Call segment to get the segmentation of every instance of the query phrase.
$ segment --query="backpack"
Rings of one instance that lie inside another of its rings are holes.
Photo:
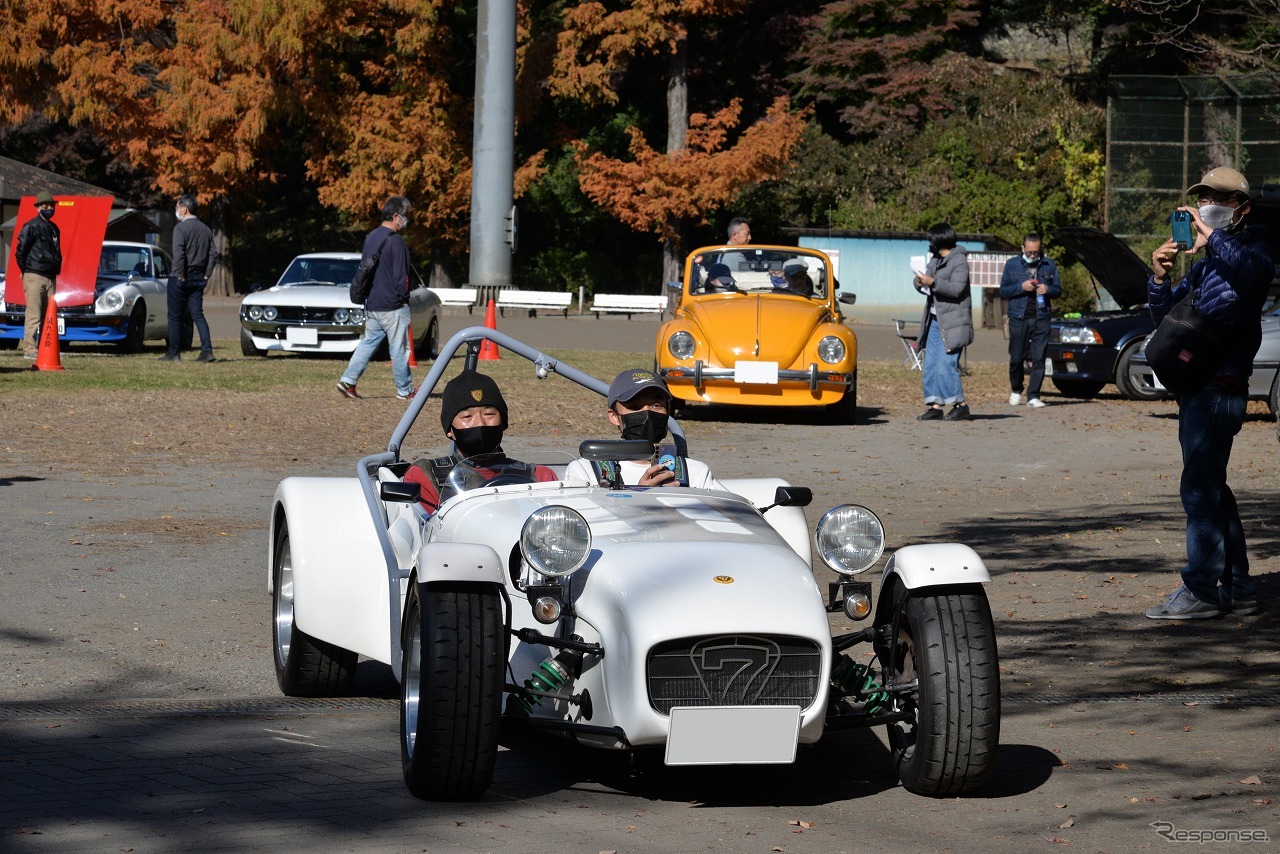
[[[372,287],[374,274],[380,259],[381,251],[391,234],[388,234],[379,245],[376,251],[367,261],[363,259],[351,283],[349,290],[349,298],[352,303],[363,305],[367,300]]]

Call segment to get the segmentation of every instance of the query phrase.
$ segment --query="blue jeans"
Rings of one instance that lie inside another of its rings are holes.
[[[1050,316],[1034,315],[1030,318],[1009,317],[1009,368],[1010,388],[1012,392],[1022,393],[1024,385],[1024,361],[1030,357],[1031,365],[1027,397],[1032,400],[1040,396],[1045,370],[1045,359],[1050,328]]]
[[[170,277],[167,284],[168,355],[177,356],[181,348],[183,319],[184,313],[189,313],[196,330],[200,337],[202,353],[212,354],[212,347],[209,327],[203,311],[203,300],[207,279],[204,275],[196,276],[192,275],[184,282],[179,282],[176,277]]]
[[[964,402],[964,395],[959,368],[960,350],[953,353],[946,353],[937,319],[932,317],[928,327],[922,376],[924,399],[925,405],[934,404],[947,405]]]
[[[1204,389],[1180,399],[1178,432],[1183,460],[1180,493],[1187,520],[1186,539],[1187,564],[1182,571],[1183,584],[1198,598],[1211,604],[1221,600],[1256,599],[1256,584],[1250,577],[1243,530],[1234,494],[1226,482],[1228,464],[1234,436],[1240,431],[1247,404],[1246,395],[1211,381]]]
[[[408,363],[408,332],[410,320],[410,311],[408,305],[392,311],[371,312],[366,310],[364,332],[341,378],[344,383],[355,384],[366,369],[373,354],[383,340],[387,340],[393,369],[393,377],[398,393],[407,395],[413,392],[413,380]]]

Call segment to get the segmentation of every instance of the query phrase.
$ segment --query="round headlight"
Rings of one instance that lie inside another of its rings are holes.
[[[246,314],[249,319],[256,321],[262,319],[263,310],[261,306],[257,305],[249,305],[246,310]]]
[[[846,348],[844,342],[837,337],[833,336],[827,336],[820,340],[817,347],[817,352],[820,358],[826,363],[833,364],[840,362],[846,357]]]
[[[350,315],[349,309],[344,308],[337,308],[334,313],[334,320],[339,323],[344,323],[348,322]]]
[[[273,306],[268,306],[263,309],[262,317],[268,321],[274,321],[278,315],[278,309]]]
[[[693,336],[688,331],[678,331],[669,337],[668,345],[668,349],[672,356],[680,360],[685,360],[691,358],[695,350],[695,344]]]
[[[847,504],[835,507],[823,516],[816,528],[815,539],[820,558],[831,568],[842,575],[853,575],[863,572],[875,564],[883,552],[884,544],[884,531],[881,522],[873,512],[858,505]]]
[[[349,313],[350,319],[352,323],[361,324],[365,323],[365,314],[364,309],[360,308],[355,309],[351,309]]]
[[[520,536],[520,544],[522,555],[536,571],[545,576],[562,577],[570,575],[585,563],[591,548],[591,531],[583,516],[569,507],[551,505],[540,509],[531,514],[524,524]]]
[[[104,293],[98,300],[99,312],[104,313],[110,313],[119,311],[124,305],[125,300],[123,295],[118,289],[111,289]]]

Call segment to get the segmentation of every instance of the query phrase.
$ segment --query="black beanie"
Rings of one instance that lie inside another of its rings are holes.
[[[490,377],[468,369],[450,380],[443,389],[442,396],[441,423],[446,436],[452,428],[452,421],[461,410],[477,406],[494,406],[501,415],[501,425],[505,430],[508,420],[508,412],[506,403],[495,381]]]

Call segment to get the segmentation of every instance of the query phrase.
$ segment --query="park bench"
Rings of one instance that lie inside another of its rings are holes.
[[[500,314],[504,314],[504,308],[519,308],[528,309],[531,317],[536,316],[537,309],[552,309],[561,312],[567,319],[567,313],[572,301],[572,294],[565,292],[537,291],[514,289],[504,289],[498,292],[496,304]]]
[[[477,301],[478,293],[477,288],[455,287],[453,288],[428,288],[440,299],[442,307],[466,307],[471,314]]]
[[[629,320],[633,313],[658,313],[660,316],[667,310],[667,295],[599,294],[594,295],[592,310],[598,319],[602,312],[624,313]]]

